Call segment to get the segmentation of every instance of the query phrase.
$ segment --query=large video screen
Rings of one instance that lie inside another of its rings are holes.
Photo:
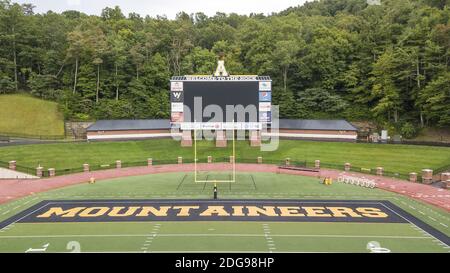
[[[256,109],[256,114],[252,115],[248,113],[245,113],[245,121],[243,116],[239,117],[237,113],[234,113],[234,120],[241,122],[259,122],[259,81],[243,81],[229,82],[225,81],[215,82],[200,82],[194,81],[192,82],[184,82],[184,105],[188,106],[191,111],[190,115],[185,110],[184,117],[184,122],[200,122],[194,116],[194,98],[201,98],[202,111],[209,105],[217,105],[222,109],[223,113],[222,120],[214,120],[217,122],[230,122],[233,120],[227,120],[226,107],[228,105],[234,106],[238,105],[242,105],[243,107],[252,106]],[[203,119],[202,122],[207,122],[211,120],[211,117],[206,117],[202,115]]]

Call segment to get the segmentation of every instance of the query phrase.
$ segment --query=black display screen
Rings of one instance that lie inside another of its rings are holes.
[[[242,105],[246,110],[254,109],[255,113],[251,115],[248,111],[240,115],[234,112],[234,121],[237,122],[258,122],[259,111],[258,107],[259,103],[259,81],[249,81],[229,82],[225,81],[215,82],[190,82],[184,81],[184,105],[190,108],[190,114],[185,109],[184,116],[184,122],[199,122],[197,113],[194,118],[194,98],[201,98],[201,108],[203,112],[208,105],[218,105],[223,112],[223,117],[217,116],[218,120],[213,120],[216,122],[233,122],[228,118],[233,115],[232,113],[226,113],[227,107],[229,105],[235,107],[238,105]],[[203,119],[202,122],[208,122],[216,115],[212,114],[211,117],[206,117],[202,115]]]

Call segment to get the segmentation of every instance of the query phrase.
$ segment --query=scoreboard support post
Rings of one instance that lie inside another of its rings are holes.
[[[192,132],[189,130],[185,130],[182,132],[182,136],[181,145],[183,147],[192,147]]]
[[[261,145],[261,132],[259,131],[253,131],[253,130],[249,132],[250,144],[251,147],[260,147]]]
[[[216,147],[221,148],[227,147],[227,140],[225,131],[219,130],[217,131],[216,132]]]

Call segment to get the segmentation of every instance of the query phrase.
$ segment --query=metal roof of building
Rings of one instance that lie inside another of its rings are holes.
[[[345,131],[357,131],[358,129],[346,120],[314,120],[292,119],[280,119],[279,124],[279,129],[286,129],[309,130],[331,130],[336,131],[334,130]]]
[[[100,120],[95,123],[87,128],[87,131],[113,131],[118,130],[116,131],[129,130],[152,130],[171,129],[170,120],[166,119],[158,119],[152,120],[148,119],[146,120]]]

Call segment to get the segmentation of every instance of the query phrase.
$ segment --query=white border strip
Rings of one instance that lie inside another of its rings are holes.
[[[135,139],[144,138],[152,138],[169,137],[176,136],[180,137],[183,135],[180,133],[159,133],[153,134],[149,133],[147,134],[124,134],[104,135],[88,135],[87,138],[88,140],[105,139],[130,139],[137,138]]]
[[[300,138],[312,138],[333,139],[350,139],[355,140],[357,139],[357,135],[350,135],[330,134],[315,134],[295,133],[262,133],[262,136],[274,137],[275,136],[283,137]]]

